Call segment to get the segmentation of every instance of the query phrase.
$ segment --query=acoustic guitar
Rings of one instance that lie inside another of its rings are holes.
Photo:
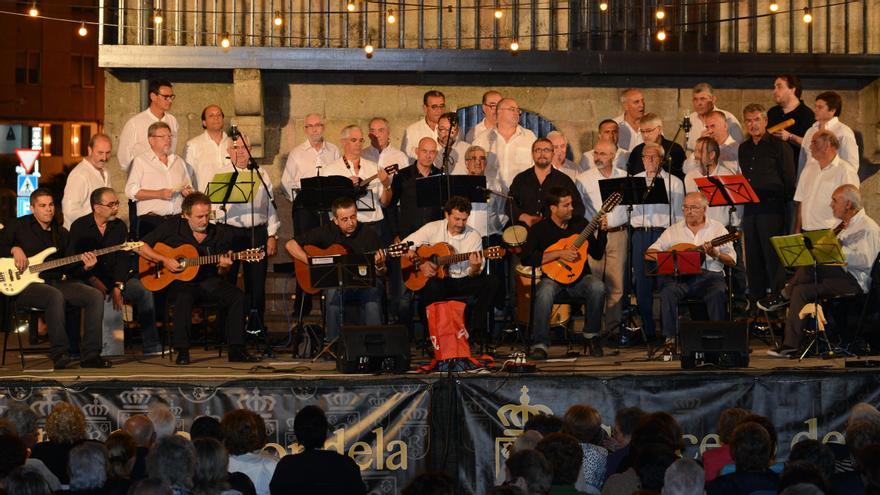
[[[462,253],[455,253],[455,249],[449,244],[441,242],[433,245],[423,245],[417,248],[413,261],[406,257],[401,258],[401,268],[405,286],[414,292],[420,290],[426,285],[428,278],[423,275],[419,269],[423,261],[429,261],[438,266],[436,277],[442,279],[448,275],[447,265],[467,261],[472,254],[480,252],[485,259],[497,259],[505,256],[505,249],[499,246],[493,246],[481,251]]]
[[[378,173],[363,179],[356,185],[359,190],[359,195],[363,196],[366,194],[368,187],[372,181],[379,177]],[[393,176],[395,174],[399,172],[399,165],[395,163],[384,168],[384,170],[389,176]]]
[[[589,244],[587,240],[593,233],[599,225],[603,215],[608,213],[623,200],[619,193],[613,193],[603,204],[601,208],[582,232],[559,240],[545,249],[544,253],[569,248],[578,250],[578,258],[572,262],[567,262],[559,259],[542,264],[543,273],[555,281],[562,284],[571,284],[580,278],[588,258],[588,248]]]
[[[75,255],[44,262],[46,258],[58,250],[54,247],[50,247],[28,258],[28,267],[20,273],[14,263],[14,258],[0,258],[0,293],[9,296],[20,294],[29,284],[45,282],[38,273],[48,270],[82,261],[82,254]],[[143,242],[129,242],[92,251],[96,256],[100,256],[119,251],[129,251],[141,247]]]
[[[195,278],[201,265],[212,264],[217,264],[224,253],[212,255],[200,256],[195,246],[186,244],[173,248],[163,243],[157,243],[152,249],[158,253],[167,257],[175,259],[183,269],[179,272],[172,272],[161,263],[156,263],[149,261],[143,257],[139,257],[139,278],[146,289],[155,292],[165,288],[174,281],[188,282]],[[244,250],[240,252],[231,253],[232,261],[255,262],[261,261],[266,255],[263,247]]]
[[[315,294],[321,291],[312,286],[308,263],[306,263],[294,258],[294,262],[295,276],[297,283],[303,291],[309,294]],[[344,255],[349,254],[348,250],[343,246],[339,244],[334,244],[325,249],[320,248],[312,245],[304,245],[303,249],[309,257],[323,256]],[[385,257],[399,257],[407,252],[412,243],[410,241],[405,243],[395,244],[377,251],[383,252]],[[363,254],[368,255],[374,255],[376,251],[372,251]]]
[[[709,242],[713,248],[732,242],[742,237],[742,232],[738,231],[733,233],[729,233],[715,238],[710,241]],[[705,252],[703,245],[697,245],[690,243],[679,243],[670,247],[667,251],[674,251],[678,252],[689,251],[694,251]]]

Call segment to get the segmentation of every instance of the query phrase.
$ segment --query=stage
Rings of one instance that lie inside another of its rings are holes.
[[[530,416],[540,413],[562,414],[573,403],[589,403],[598,409],[609,429],[616,409],[631,406],[671,412],[684,427],[685,455],[696,456],[717,443],[716,422],[723,407],[742,406],[769,417],[779,429],[779,459],[786,459],[792,441],[807,437],[841,442],[848,411],[855,403],[880,401],[880,381],[875,370],[846,368],[844,359],[780,359],[766,356],[767,345],[754,337],[749,368],[682,370],[678,361],[647,360],[644,347],[606,350],[605,358],[562,358],[568,348],[554,345],[548,361],[539,364],[537,373],[521,374],[484,370],[461,373],[409,373],[401,375],[341,375],[331,361],[292,360],[289,350],[278,349],[277,356],[255,365],[229,363],[214,350],[194,349],[192,365],[178,368],[166,357],[141,358],[133,354],[113,359],[114,369],[50,371],[46,356],[27,355],[27,368],[22,372],[16,352],[10,352],[0,375],[0,410],[13,401],[28,403],[44,418],[58,400],[67,400],[83,407],[92,438],[104,438],[132,414],[143,413],[152,401],[167,402],[179,418],[178,428],[187,431],[193,419],[201,415],[220,416],[232,408],[245,407],[259,412],[267,422],[272,449],[280,453],[292,451],[294,414],[302,406],[316,403],[326,410],[334,429],[327,447],[352,456],[360,465],[373,493],[396,493],[415,474],[426,469],[441,469],[457,476],[477,494],[501,480],[507,450]],[[415,348],[412,369],[429,361]],[[514,348],[502,345],[497,363]]]

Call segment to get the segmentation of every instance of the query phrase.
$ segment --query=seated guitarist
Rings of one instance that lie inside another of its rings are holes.
[[[189,339],[193,304],[202,301],[216,302],[220,313],[220,320],[225,322],[229,362],[259,362],[259,357],[250,355],[245,348],[244,323],[245,294],[222,276],[233,266],[231,256],[223,255],[216,267],[209,265],[199,267],[196,277],[190,282],[175,281],[169,288],[168,301],[174,302],[173,329],[173,346],[177,352],[176,365],[186,365],[190,364]],[[180,272],[183,268],[175,259],[161,254],[151,247],[160,242],[174,248],[186,244],[195,246],[200,256],[214,255],[230,252],[231,238],[224,226],[209,223],[212,202],[204,193],[194,192],[187,195],[182,204],[182,217],[165,220],[141,240],[147,244],[139,249],[139,254],[152,262],[158,262],[172,272]]]
[[[36,307],[44,310],[51,345],[50,356],[56,370],[63,369],[70,365],[69,342],[65,324],[65,305],[85,309],[85,321],[81,346],[81,368],[109,368],[112,364],[100,356],[102,341],[103,298],[99,291],[82,283],[62,280],[63,267],[42,272],[40,276],[45,280],[45,284],[35,283],[27,286],[18,296],[16,303],[22,306]],[[55,205],[51,191],[45,188],[38,188],[30,195],[30,204],[33,214],[17,218],[0,233],[0,257],[13,257],[15,266],[22,273],[28,266],[28,258],[54,246],[59,252],[48,259],[64,256],[69,240],[68,231],[55,221]],[[86,271],[96,266],[97,258],[93,252],[82,253],[82,261]]]
[[[684,243],[700,247],[705,254],[701,273],[677,277],[664,277],[661,283],[661,312],[662,332],[666,339],[664,353],[670,355],[674,353],[675,340],[678,316],[678,303],[682,298],[700,296],[706,305],[710,319],[716,321],[726,319],[726,285],[723,270],[724,266],[733,267],[736,263],[736,254],[731,244],[724,244],[718,247],[712,247],[711,240],[729,234],[725,227],[719,222],[707,217],[708,200],[701,192],[691,192],[685,196],[683,205],[684,219],[668,227],[661,235],[645,252],[645,261],[657,261],[656,253],[669,250],[679,244]]]
[[[419,267],[421,274],[429,280],[419,294],[424,308],[435,302],[447,300],[456,296],[476,297],[476,303],[469,305],[472,334],[488,337],[489,312],[496,292],[500,289],[499,278],[483,273],[485,263],[482,254],[482,239],[479,232],[466,224],[472,209],[470,201],[462,196],[451,196],[444,206],[445,219],[429,222],[405,238],[402,242],[412,242],[413,251],[408,255],[412,261],[415,257],[414,250],[423,245],[433,245],[439,243],[446,243],[452,246],[456,253],[472,253],[468,260],[447,266],[448,276],[444,278],[437,278],[438,266],[424,259]]]
[[[341,245],[351,254],[359,254],[375,251],[374,262],[377,275],[384,276],[387,270],[384,256],[380,250],[381,242],[375,231],[358,222],[358,214],[355,201],[348,197],[336,198],[331,205],[332,223],[308,231],[287,242],[286,248],[291,257],[308,264],[308,256],[302,246],[314,246],[321,249],[326,249],[333,245]],[[346,303],[356,303],[361,305],[365,325],[382,325],[381,292],[379,287],[340,290],[336,289],[327,290],[327,302],[325,339],[328,343],[340,336],[342,305]]]
[[[529,266],[538,266],[558,260],[569,263],[579,261],[584,265],[582,274],[574,283],[562,284],[544,275],[537,284],[532,327],[532,345],[530,359],[537,360],[547,359],[550,342],[549,325],[554,299],[561,293],[586,300],[586,319],[584,336],[590,340],[591,355],[598,357],[603,354],[599,335],[601,328],[607,288],[600,279],[590,274],[589,263],[580,258],[577,250],[571,248],[547,250],[558,241],[581,233],[589,224],[582,215],[574,215],[574,188],[552,186],[545,195],[550,215],[533,225],[523,250],[522,261]],[[603,257],[607,238],[604,230],[597,229],[588,240],[588,254],[590,258],[599,259]]]

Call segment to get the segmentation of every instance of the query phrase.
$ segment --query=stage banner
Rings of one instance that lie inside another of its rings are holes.
[[[562,416],[572,404],[589,404],[602,414],[604,429],[610,434],[615,412],[625,407],[638,407],[648,412],[663,411],[673,414],[684,430],[685,457],[698,458],[707,450],[718,446],[717,422],[722,410],[729,407],[741,407],[767,417],[777,426],[779,440],[776,459],[787,460],[791,445],[806,438],[843,443],[847,417],[852,406],[861,401],[876,405],[880,400],[880,378],[872,373],[830,370],[819,373],[749,375],[727,372],[690,374],[686,373],[628,376],[609,378],[578,376],[526,376],[508,375],[504,381],[497,378],[468,377],[460,380],[461,428],[458,438],[448,439],[458,445],[460,455],[455,466],[461,479],[479,495],[504,480],[504,464],[512,444],[530,418],[541,413]]]
[[[260,414],[266,422],[270,444],[264,449],[280,457],[298,450],[293,428],[295,413],[306,405],[317,405],[326,411],[332,430],[325,447],[353,458],[360,467],[371,494],[396,494],[416,474],[427,469],[427,456],[431,440],[429,424],[432,384],[418,380],[378,381],[297,380],[288,381],[234,382],[213,387],[172,383],[126,386],[119,382],[86,383],[64,386],[54,383],[20,382],[0,388],[0,412],[15,402],[29,405],[39,415],[41,431],[54,404],[60,401],[67,401],[82,408],[86,417],[87,433],[90,438],[103,440],[133,415],[146,414],[151,404],[158,401],[168,405],[177,418],[178,431],[188,431],[194,419],[204,415],[221,418],[223,413],[238,408],[247,408]]]

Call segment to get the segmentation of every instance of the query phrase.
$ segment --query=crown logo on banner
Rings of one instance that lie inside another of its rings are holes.
[[[254,388],[252,393],[242,395],[238,402],[239,406],[242,408],[248,409],[262,415],[269,413],[274,409],[276,401],[275,397],[261,395],[258,388]]]
[[[340,386],[337,393],[329,392],[324,395],[327,405],[328,410],[348,410],[354,406],[358,399],[358,394],[345,391],[344,387]]]
[[[117,396],[126,409],[142,409],[147,410],[152,394],[140,388],[135,387],[130,390],[123,391]]]
[[[109,413],[109,408],[101,403],[100,398],[95,396],[92,403],[83,405],[81,408],[86,418],[90,420],[97,419],[104,419]]]
[[[33,402],[31,405],[32,410],[37,413],[38,417],[44,418],[48,417],[55,403],[60,402],[55,399],[55,393],[50,389],[45,389],[46,391],[42,399]]]
[[[527,386],[521,386],[520,404],[507,404],[499,408],[496,414],[504,426],[504,436],[516,436],[520,434],[529,417],[542,413],[553,415],[553,411],[548,407],[540,404],[532,405],[531,400],[528,394],[529,390]]]

